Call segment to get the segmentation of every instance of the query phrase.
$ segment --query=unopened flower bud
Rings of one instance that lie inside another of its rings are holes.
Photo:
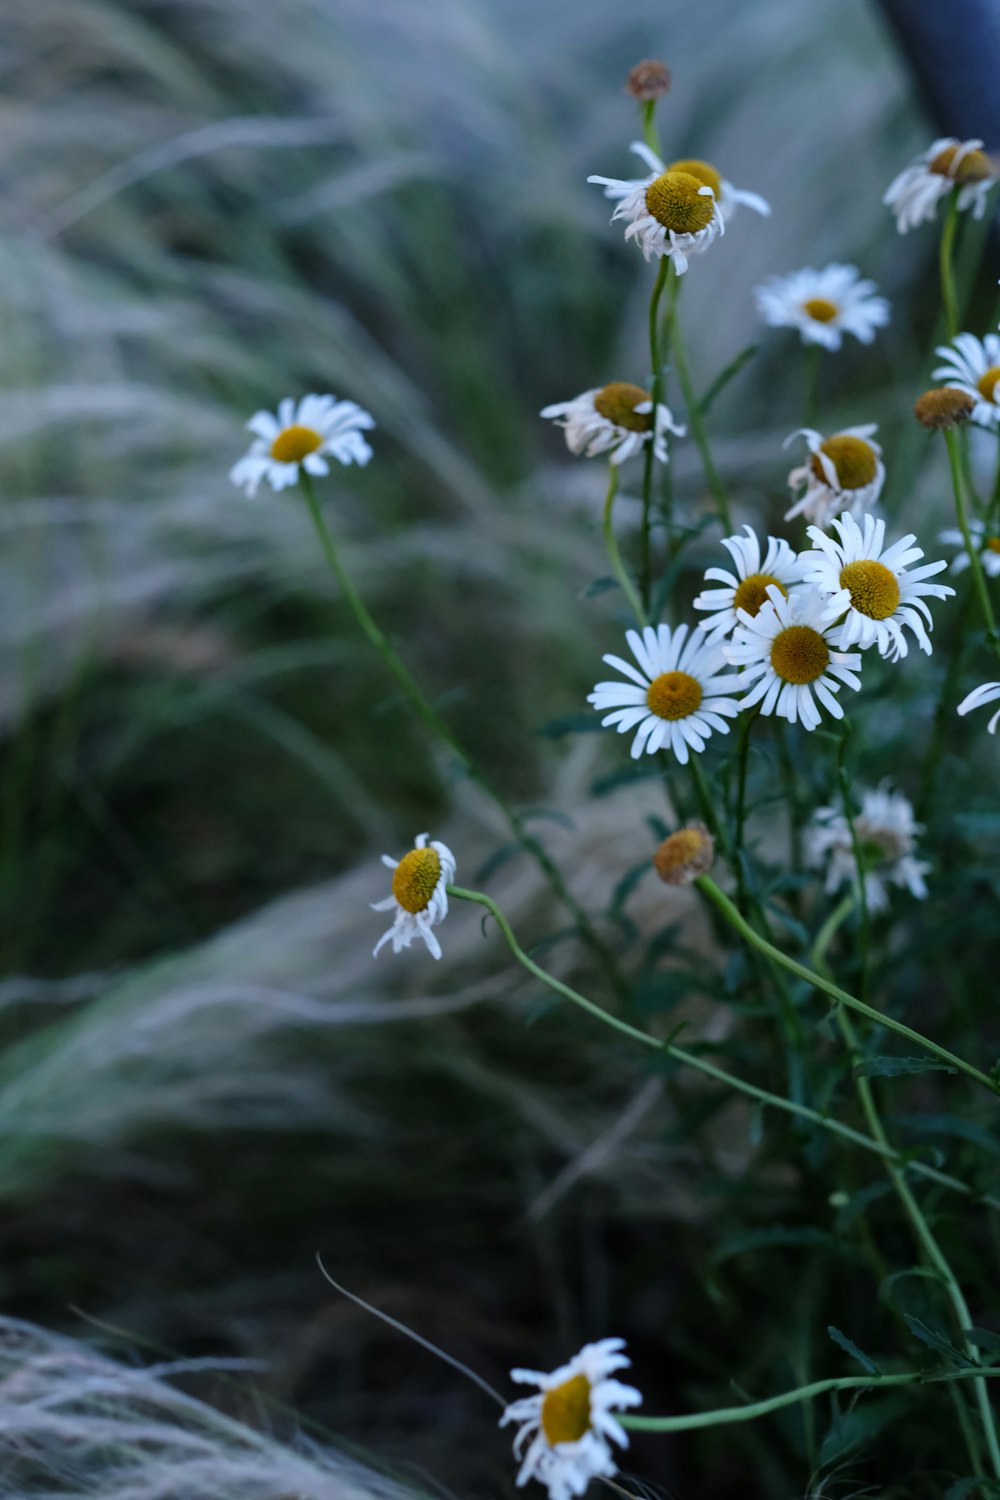
[[[628,74],[625,91],[641,102],[656,101],[667,94],[671,85],[671,73],[663,62],[655,59],[644,59],[635,65]]]

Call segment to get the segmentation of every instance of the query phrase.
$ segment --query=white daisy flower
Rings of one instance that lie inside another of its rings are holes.
[[[721,178],[705,163],[684,162],[667,169],[642,143],[633,143],[633,147],[651,166],[651,174],[644,179],[626,180],[590,176],[587,181],[605,186],[605,196],[618,202],[610,222],[627,219],[626,240],[637,237],[647,261],[654,255],[671,257],[677,276],[686,272],[689,256],[703,251],[725,231],[725,220],[719,199],[722,191]],[[688,168],[706,168],[715,180],[716,185]],[[740,202],[755,195],[738,194]]]
[[[785,447],[800,435],[805,437],[810,454],[809,462],[790,471],[787,479],[795,501],[785,515],[786,521],[800,514],[826,528],[834,515],[845,511],[858,516],[870,509],[879,498],[885,478],[880,445],[870,439],[877,429],[877,424],[865,424],[845,429],[827,438],[813,429],[801,428],[786,440]]]
[[[985,705],[1000,699],[1000,682],[987,682],[973,689],[962,701],[957,707],[958,714],[964,716],[974,709]],[[992,717],[987,727],[990,734],[994,734],[1000,721],[1000,708]]]
[[[729,644],[724,647],[726,659],[740,668],[739,686],[748,690],[740,706],[749,707],[760,702],[762,715],[776,714],[792,723],[801,722],[806,730],[814,730],[822,720],[816,700],[835,718],[843,718],[843,708],[834,696],[843,684],[858,691],[861,656],[857,653],[845,653],[835,648],[835,628],[824,619],[826,601],[815,591],[799,591],[787,598],[772,584],[767,590],[768,600],[754,616],[741,608],[738,612],[739,623]]]
[[[763,216],[770,216],[771,210],[769,204],[757,194],[736,188],[723,178],[714,165],[699,159],[679,159],[667,164],[642,141],[633,141],[629,149],[641,158],[649,169],[649,176],[640,179],[622,180],[591,177],[588,181],[605,183],[604,196],[610,200],[621,200],[666,172],[684,172],[698,179],[701,184],[711,188],[721,213],[727,222],[732,219],[738,205],[743,204]]]
[[[587,391],[569,401],[548,406],[539,413],[542,417],[556,421],[565,431],[567,446],[572,453],[589,457],[612,450],[611,462],[617,466],[641,450],[647,443],[652,442],[654,455],[662,463],[668,462],[667,432],[683,437],[687,428],[676,424],[668,407],[662,403],[658,406],[654,423],[652,397],[640,387],[625,382],[618,381]]]
[[[914,857],[916,837],[923,832],[923,826],[915,821],[912,805],[903,794],[890,791],[886,782],[877,789],[862,791],[861,812],[853,820],[864,875],[866,901],[870,912],[877,913],[888,908],[888,886],[906,887],[916,899],[924,899],[928,893],[924,877],[930,868],[929,864]],[[825,890],[829,895],[844,885],[853,885],[858,875],[850,827],[846,817],[834,807],[824,807],[816,810],[806,833],[806,861],[813,868],[827,867]]]
[[[996,165],[982,152],[983,141],[975,139],[961,142],[955,138],[940,138],[895,178],[884,195],[883,202],[893,210],[900,233],[905,233],[911,228],[935,219],[939,200],[954,189],[958,189],[958,209],[963,211],[971,207],[975,218],[982,218],[986,205],[986,196],[998,177]]]
[[[733,559],[735,574],[719,567],[706,569],[705,580],[719,582],[724,587],[704,590],[693,600],[694,609],[715,611],[710,617],[699,622],[700,629],[720,637],[728,636],[737,623],[737,610],[743,609],[753,616],[767,600],[767,588],[773,584],[785,595],[803,579],[803,570],[799,559],[785,539],[768,536],[766,552],[762,560],[760,543],[752,528],[744,524],[745,537],[736,535],[721,539]]]
[[[522,1462],[517,1481],[519,1487],[533,1478],[548,1487],[549,1500],[567,1500],[584,1494],[592,1477],[612,1478],[618,1468],[609,1442],[628,1446],[628,1435],[612,1412],[641,1405],[641,1392],[610,1377],[631,1364],[623,1353],[624,1339],[608,1338],[586,1346],[565,1365],[551,1373],[520,1369],[511,1370],[512,1381],[538,1386],[538,1392],[508,1404],[498,1425],[514,1422],[520,1425],[514,1441],[514,1456]],[[522,1459],[525,1442],[529,1445]]]
[[[587,700],[599,713],[614,710],[601,720],[603,726],[615,725],[620,734],[638,727],[630,752],[633,758],[667,747],[683,765],[687,763],[690,749],[700,753],[712,732],[728,733],[725,717],[735,717],[739,710],[735,699],[725,696],[735,684],[734,675],[722,672],[726,661],[716,639],[707,640],[696,631],[689,638],[686,624],[672,630],[663,623],[657,627],[646,626],[641,635],[635,630],[626,631],[626,639],[640,670],[616,655],[604,655],[602,660],[630,680],[599,682]]]
[[[877,646],[880,655],[895,662],[908,653],[904,629],[910,628],[924,653],[932,653],[927,631],[933,623],[925,597],[945,598],[955,593],[951,587],[924,581],[947,568],[946,560],[911,568],[924,554],[911,533],[883,550],[885,522],[868,514],[863,519],[863,528],[847,513],[832,522],[839,539],[832,537],[818,527],[810,526],[807,533],[817,549],[801,554],[806,581],[815,586],[826,602],[822,619],[839,623],[839,648]]]
[[[867,345],[873,341],[876,330],[890,322],[890,305],[886,298],[877,295],[875,282],[860,278],[856,266],[834,263],[821,270],[805,269],[782,276],[771,277],[754,290],[760,316],[768,326],[797,328],[804,343],[818,345],[832,351],[840,348],[844,334],[848,332]]]
[[[303,397],[297,405],[292,398],[283,398],[276,415],[266,411],[258,411],[246,425],[257,436],[246,454],[230,470],[230,480],[252,496],[264,477],[276,492],[297,483],[301,468],[314,477],[329,473],[328,455],[342,464],[367,464],[373,452],[362,433],[375,427],[374,417],[352,401],[339,401],[331,395],[313,395]]]
[[[969,522],[969,531],[978,555],[983,572],[989,577],[1000,576],[1000,535],[989,531],[981,520],[973,518]],[[950,564],[951,572],[958,573],[970,567],[970,556],[964,545],[964,536],[958,528],[949,528],[939,533],[939,540],[942,544],[962,547]]]
[[[372,905],[373,911],[395,911],[394,923],[383,935],[375,947],[373,957],[377,955],[385,943],[391,940],[394,954],[408,947],[415,938],[421,938],[434,958],[441,959],[441,948],[431,928],[443,921],[448,912],[447,885],[454,879],[455,858],[448,846],[438,841],[428,842],[428,834],[422,833],[415,839],[415,846],[399,860],[383,854],[382,863],[393,871],[391,897]]]
[[[981,340],[969,333],[959,333],[951,344],[938,347],[935,352],[944,362],[933,371],[933,378],[944,380],[949,387],[962,389],[976,401],[969,419],[984,427],[1000,427],[1000,334],[989,333]]]

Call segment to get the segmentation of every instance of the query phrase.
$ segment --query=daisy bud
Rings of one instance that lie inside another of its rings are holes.
[[[640,102],[649,102],[658,100],[667,94],[671,86],[672,78],[670,71],[662,61],[651,59],[644,59],[634,66],[628,74],[625,91]]]
[[[949,429],[962,424],[969,420],[975,406],[975,399],[964,390],[951,387],[932,388],[918,398],[914,405],[914,413],[918,421],[928,430]]]
[[[700,822],[694,822],[678,830],[661,843],[653,858],[653,864],[660,878],[668,885],[687,886],[711,868],[714,858],[714,840],[705,825]]]

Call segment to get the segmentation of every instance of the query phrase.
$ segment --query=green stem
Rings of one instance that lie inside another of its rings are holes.
[[[804,369],[804,403],[805,425],[810,428],[815,428],[818,420],[819,406],[819,374],[822,351],[819,344],[805,344],[803,349]]]
[[[953,340],[959,331],[957,297],[955,285],[953,261],[954,244],[958,220],[958,188],[950,191],[944,216],[940,244],[939,263],[942,301],[948,338]]]
[[[708,896],[745,940],[771,960],[838,1002],[893,1031],[932,1054],[952,1068],[965,1074],[995,1095],[1000,1095],[1000,1083],[930,1039],[887,1014],[882,1013],[840,988],[831,981],[794,960],[757,933],[740,914],[736,907],[707,874],[697,877],[695,884]]]
[[[1000,1367],[980,1370],[952,1370],[928,1374],[909,1372],[890,1375],[869,1375],[832,1378],[813,1382],[768,1399],[740,1406],[673,1417],[659,1417],[620,1415],[617,1419],[629,1430],[669,1433],[749,1421],[797,1403],[810,1400],[827,1393],[846,1390],[938,1384],[969,1379],[1000,1376]]]
[[[977,1198],[989,1207],[1000,1210],[1000,1199],[986,1195],[978,1195],[963,1181],[917,1160],[911,1160],[862,1133],[811,1108],[770,1092],[732,1074],[690,1051],[654,1037],[611,1014],[565,983],[545,971],[523,950],[503,912],[494,900],[484,893],[448,884],[448,896],[482,906],[494,918],[514,958],[541,983],[613,1029],[645,1047],[659,1052],[762,1104],[795,1116],[840,1137],[865,1150],[892,1160],[898,1164],[965,1196]]]
[[[610,984],[620,999],[628,998],[628,985],[612,955],[601,940],[587,914],[569,890],[560,871],[539,841],[528,831],[522,818],[478,767],[425,695],[368,610],[342,562],[321,511],[310,477],[300,468],[300,483],[326,562],[364,634],[394,676],[414,710],[431,733],[449,747],[464,771],[481,789],[501,812],[515,838],[541,869],[555,894],[573,917],[581,937],[600,964]]]
[[[657,416],[663,397],[663,383],[659,333],[659,308],[670,264],[668,256],[660,257],[658,272],[650,301],[648,319],[648,336],[652,377],[653,435],[645,446],[642,491],[641,541],[639,583],[644,610],[648,613],[651,597],[651,533],[653,476],[655,463],[654,442]]]
[[[640,627],[647,623],[647,616],[634,586],[622,559],[615,535],[613,524],[613,509],[617,491],[619,474],[618,467],[613,463],[609,463],[609,479],[603,515],[603,529],[605,545],[610,564],[620,586]]]
[[[735,816],[735,832],[734,855],[738,893],[737,904],[742,914],[746,908],[746,894],[744,833],[746,813],[746,787],[750,730],[759,713],[759,704],[743,716],[738,753],[737,794]]]
[[[662,159],[657,129],[655,124],[656,100],[652,99],[642,102],[642,128],[644,142],[649,149]]]
[[[954,628],[954,645],[949,657],[936,707],[927,749],[921,773],[919,794],[916,800],[916,816],[921,822],[925,821],[932,799],[938,767],[944,750],[954,708],[955,695],[954,688],[960,674],[966,639],[966,626],[975,594],[974,585],[970,579],[959,602]]]
[[[734,531],[726,490],[713,460],[699,404],[691,380],[678,319],[675,314],[672,329],[672,344],[674,365],[676,369],[692,434],[700,456],[708,484],[716,505],[720,519],[727,535]]]
[[[864,860],[856,829],[850,781],[846,766],[847,745],[851,734],[851,724],[845,713],[843,720],[843,734],[838,748],[837,773],[845,819],[848,825],[856,871],[858,890],[858,901],[861,919],[861,998],[865,999],[867,995],[871,933],[870,917]]]
[[[944,433],[948,453],[956,505],[956,514],[969,560],[972,577],[985,625],[988,642],[1000,658],[1000,641],[985,576],[978,549],[975,545],[970,531],[961,458],[961,452],[957,432],[953,429],[946,429]]]

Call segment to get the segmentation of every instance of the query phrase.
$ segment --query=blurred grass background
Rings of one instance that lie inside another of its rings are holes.
[[[649,1072],[570,1019],[547,1014],[466,912],[452,920],[440,969],[413,955],[371,963],[381,851],[402,851],[423,827],[450,839],[466,881],[503,839],[489,812],[426,743],[334,596],[295,495],[242,497],[226,481],[252,410],[315,388],[358,400],[378,419],[375,461],[326,485],[330,513],[367,598],[454,724],[513,800],[562,813],[543,826],[582,897],[599,906],[625,869],[648,855],[643,787],[588,804],[587,789],[621,746],[540,734],[547,721],[576,713],[618,626],[615,599],[585,593],[604,568],[596,529],[602,466],[573,465],[536,410],[609,378],[643,378],[647,278],[586,173],[629,174],[636,117],[621,83],[639,56],[664,55],[676,81],[659,120],[667,156],[701,155],[773,204],[769,222],[746,214],[688,279],[683,314],[699,385],[757,335],[751,288],[767,273],[852,259],[894,300],[894,325],[873,351],[845,349],[824,394],[836,422],[878,421],[897,448],[888,501],[908,523],[940,506],[941,479],[908,421],[934,327],[934,235],[898,238],[880,201],[886,182],[929,136],[875,13],[859,0],[714,0],[541,8],[520,0],[289,0],[277,7],[222,0],[36,0],[4,17],[0,173],[0,505],[3,981],[0,985],[0,1194],[5,1199],[4,1305],[22,1317],[79,1332],[78,1308],[158,1350],[267,1360],[243,1385],[200,1378],[211,1399],[260,1425],[289,1428],[273,1397],[443,1494],[510,1495],[506,1447],[471,1388],[328,1292],[312,1265],[318,1247],[337,1276],[502,1384],[509,1364],[556,1361],[585,1337],[628,1333],[654,1409],[716,1400],[728,1376],[804,1379],[826,1356],[799,1342],[819,1306],[857,1296],[850,1257],[817,1254],[793,1285],[753,1258],[710,1268],[719,1224],[824,1208],[824,1187],[756,1148],[742,1110]],[[782,509],[785,434],[801,420],[801,367],[792,341],[774,338],[717,405],[718,454],[742,514],[774,519]],[[681,1495],[802,1494],[819,1439],[793,1413],[765,1433],[636,1445],[636,1470]],[[489,887],[536,938],[561,922],[521,860],[499,867]],[[701,489],[690,446],[677,445],[676,480],[696,513]],[[640,892],[631,917],[647,934],[663,923],[664,895]],[[673,898],[693,959],[707,940],[688,902]],[[578,957],[559,941],[546,959],[566,972]],[[907,734],[900,716],[886,728],[885,759]],[[692,550],[689,593],[709,544]]]

